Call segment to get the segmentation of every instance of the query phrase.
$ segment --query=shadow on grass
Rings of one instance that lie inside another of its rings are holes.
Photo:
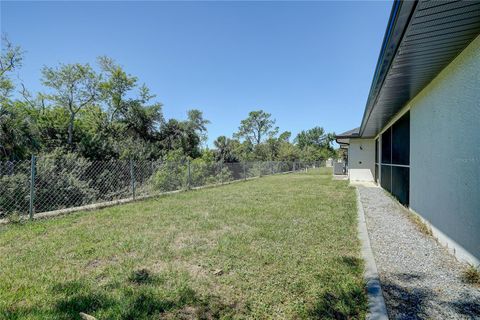
[[[360,319],[365,315],[367,307],[366,293],[363,284],[363,280],[357,280],[347,275],[352,274],[362,275],[363,269],[363,262],[360,258],[353,256],[340,256],[334,258],[333,264],[334,268],[329,272],[324,272],[321,277],[315,279],[325,284],[325,288],[330,288],[330,289],[320,293],[317,297],[313,305],[309,307],[308,312],[309,319]]]
[[[340,286],[333,290],[322,293],[313,307],[309,311],[309,317],[313,319],[359,319],[364,312],[364,307],[366,304],[366,299],[364,289],[356,285],[348,285],[346,286]]]
[[[363,268],[363,260],[357,257],[351,256],[343,256],[339,258],[338,257],[339,262],[345,266],[349,268],[348,269],[354,271],[352,272],[357,272],[362,270]]]
[[[101,315],[101,318],[112,319],[149,319],[161,317],[168,317],[174,319],[215,319],[239,313],[235,306],[224,304],[219,297],[211,296],[200,296],[189,286],[184,284],[173,288],[160,288],[155,276],[144,270],[134,271],[128,280],[129,284],[121,288],[121,293],[113,294],[103,289],[96,289],[83,282],[76,281],[58,284],[53,287],[53,292],[65,296],[55,303],[55,312],[56,318],[65,319],[81,319],[78,313],[83,312],[95,316]]]

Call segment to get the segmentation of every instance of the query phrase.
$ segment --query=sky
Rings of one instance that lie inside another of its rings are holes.
[[[271,113],[281,131],[291,131],[294,137],[299,131],[318,126],[324,127],[326,131],[340,133],[360,125],[369,90],[392,5],[391,1],[331,1],[290,2],[286,1],[241,1],[189,2],[68,1],[1,1],[1,32],[25,51],[24,62],[17,75],[31,92],[43,91],[40,80],[42,66],[54,66],[60,63],[88,63],[95,65],[97,56],[107,55],[111,57],[129,73],[138,77],[141,83],[146,83],[164,106],[165,117],[183,119],[188,109],[200,109],[211,123],[208,127],[210,146],[215,138],[221,135],[231,136],[250,111],[261,109]]]

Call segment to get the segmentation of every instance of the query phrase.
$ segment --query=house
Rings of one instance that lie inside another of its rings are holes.
[[[360,127],[336,136],[337,142],[348,150],[348,173],[350,181],[373,181],[390,193],[432,227],[434,235],[460,259],[478,265],[480,259],[480,1],[421,1],[395,1],[392,10],[377,64]]]

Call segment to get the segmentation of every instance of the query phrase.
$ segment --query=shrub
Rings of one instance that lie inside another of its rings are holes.
[[[172,191],[187,188],[188,180],[188,161],[182,157],[181,153],[175,151],[168,154],[164,162],[151,178],[151,184],[155,190],[164,191]],[[231,170],[226,166],[224,166],[220,163],[216,163],[212,157],[205,156],[205,157],[195,159],[190,161],[190,186],[194,187],[231,181],[233,177]]]
[[[30,176],[26,173],[18,173],[11,175],[5,175],[0,177],[0,217],[6,216],[15,212],[22,213],[28,212],[29,202]]]
[[[185,160],[180,150],[176,150],[168,153],[163,162],[154,174],[152,175],[151,182],[153,189],[160,191],[172,191],[182,189],[186,187],[187,179],[187,167],[185,163]]]
[[[62,208],[78,206],[93,202],[97,197],[98,191],[90,187],[89,182],[89,176],[87,173],[90,163],[89,161],[73,153],[61,154],[55,152],[41,157],[37,161],[37,167],[35,194],[35,209],[39,212],[48,211]]]

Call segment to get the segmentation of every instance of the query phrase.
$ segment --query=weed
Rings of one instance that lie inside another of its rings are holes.
[[[480,285],[480,264],[479,266],[475,266],[471,264],[469,264],[464,270],[462,274],[462,277],[464,281],[471,284]]]

